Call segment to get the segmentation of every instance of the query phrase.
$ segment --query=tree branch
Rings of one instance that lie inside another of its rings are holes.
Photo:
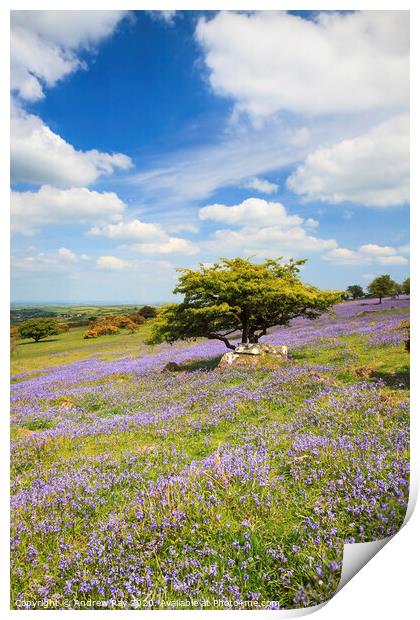
[[[221,335],[212,333],[206,336],[209,339],[217,339],[225,343],[226,347],[232,350],[235,350],[235,346],[230,343],[227,338]]]

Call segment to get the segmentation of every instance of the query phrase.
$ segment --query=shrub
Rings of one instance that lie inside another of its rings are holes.
[[[138,327],[138,325],[130,316],[122,315],[111,317],[107,316],[103,317],[99,317],[95,320],[89,320],[89,329],[85,332],[83,337],[86,339],[93,338],[104,335],[111,335],[119,333],[120,329],[128,329],[132,334]]]
[[[128,315],[131,320],[138,325],[139,325],[143,324],[146,320],[144,316],[138,312],[136,312],[129,315]]]
[[[127,329],[132,333],[138,329],[138,324],[132,320],[129,316],[123,315],[122,316],[118,316],[114,317],[111,321],[113,325],[114,324],[119,328],[123,328]]]
[[[104,335],[111,335],[118,334],[120,330],[118,327],[110,322],[102,322],[96,324],[86,331],[83,336],[85,339],[94,338]]]

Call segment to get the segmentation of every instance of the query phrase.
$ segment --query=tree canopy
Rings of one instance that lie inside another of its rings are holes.
[[[57,335],[61,333],[60,326],[54,318],[33,318],[25,321],[19,325],[19,332],[22,338],[29,338],[37,342],[51,335]]]
[[[239,332],[242,343],[255,343],[265,334],[270,327],[286,325],[295,317],[300,316],[312,319],[331,309],[332,305],[340,300],[340,291],[320,291],[316,287],[302,283],[298,275],[299,269],[305,260],[282,262],[282,259],[267,259],[261,265],[242,258],[220,259],[220,262],[210,266],[201,264],[197,270],[187,269],[179,270],[181,274],[173,293],[185,296],[182,303],[168,305],[161,313],[155,325],[149,342],[154,343],[194,339],[198,337],[221,340],[230,350],[235,348],[229,339]]]
[[[141,308],[138,311],[140,315],[141,315],[146,319],[150,318],[154,318],[157,316],[157,312],[155,307],[147,305],[146,305]]]
[[[359,285],[355,284],[356,285],[351,285],[347,287],[346,291],[351,298],[354,299],[362,298],[364,295],[363,287]]]
[[[389,274],[384,274],[374,279],[368,286],[369,293],[374,296],[379,298],[379,303],[381,303],[383,297],[389,296],[393,295],[396,291],[396,281],[392,280]]]

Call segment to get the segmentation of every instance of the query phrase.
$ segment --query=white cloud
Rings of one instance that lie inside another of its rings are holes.
[[[305,220],[304,225],[309,228],[314,229],[315,229],[319,226],[319,222],[316,220],[312,218],[309,218]]]
[[[106,256],[101,256],[97,259],[96,264],[99,268],[114,270],[119,270],[126,269],[132,267],[130,262],[111,255]]]
[[[347,201],[374,207],[385,207],[406,203],[409,199],[409,119],[407,115],[401,115],[378,125],[363,135],[343,141],[326,148],[320,148],[311,153],[290,177],[287,182],[288,188],[310,200],[319,200],[332,203],[339,203]]]
[[[166,23],[167,25],[172,26],[175,24],[175,19],[177,14],[177,10],[160,10],[158,11],[153,10],[147,12],[153,19],[162,21]]]
[[[102,235],[114,240],[128,242],[146,242],[165,241],[167,236],[159,225],[152,223],[146,223],[136,219],[131,221],[121,222],[114,224],[109,224],[103,227],[95,227],[90,230],[90,234],[95,235]]]
[[[117,25],[127,13],[126,11],[79,11],[19,10],[11,12],[11,87],[23,100],[34,101],[43,98],[45,87],[51,87],[67,75],[85,66],[83,60],[77,55],[83,51],[90,51],[102,40],[113,33]]]
[[[45,270],[70,273],[77,271],[76,263],[80,260],[84,260],[85,255],[78,255],[69,249],[62,247],[56,252],[38,252],[35,254],[12,256],[11,265],[14,270],[26,272],[41,272]]]
[[[408,106],[409,93],[409,11],[368,11],[342,14],[321,12],[312,21],[283,12],[263,11],[250,14],[222,11],[211,19],[201,18],[197,23],[196,38],[203,48],[211,86],[217,94],[231,98],[236,101],[236,111],[245,111],[255,118],[267,117],[283,110],[299,113],[320,114],[335,112],[361,111],[379,108],[395,109]]]
[[[66,248],[63,247],[58,250],[58,255],[71,262],[75,262],[78,260],[76,254],[70,250]]]
[[[131,159],[125,155],[120,153],[111,154],[100,152],[96,150],[79,151],[53,131],[37,116],[28,114],[14,107],[11,123],[11,173],[12,183],[25,182],[35,184],[47,184],[70,187],[87,185],[95,181],[102,175],[109,175],[116,169],[129,169],[132,165]]]
[[[334,239],[321,239],[307,234],[303,228],[297,227],[283,229],[280,227],[270,226],[263,228],[255,228],[249,227],[238,230],[220,230],[216,231],[213,238],[201,245],[206,248],[220,255],[254,255],[262,257],[295,256],[301,256],[306,253],[325,251],[333,248],[338,244]]]
[[[190,241],[185,239],[169,236],[159,224],[141,222],[140,220],[136,219],[135,220],[106,225],[101,227],[97,226],[90,229],[90,234],[95,235],[101,235],[113,240],[130,243],[130,249],[141,253],[174,254],[183,254],[190,255],[198,252],[198,247]]]
[[[407,264],[408,262],[407,258],[397,255],[395,256],[382,256],[378,258],[378,262],[381,264],[386,265],[398,265]]]
[[[262,227],[266,225],[281,226],[289,227],[302,224],[303,220],[300,216],[292,215],[288,215],[284,206],[278,202],[267,202],[266,200],[257,198],[250,198],[237,205],[232,206],[228,206],[221,204],[215,204],[203,207],[199,211],[199,218],[202,220],[210,220],[234,225]]]
[[[307,233],[306,227],[308,222],[297,215],[290,215],[281,203],[269,202],[263,199],[250,198],[238,205],[230,206],[219,204],[209,205],[199,210],[199,218],[203,220],[210,220],[239,227],[239,230],[225,229],[217,230],[211,238],[202,244],[204,248],[218,254],[229,255],[238,254],[265,256],[286,256],[331,250],[337,246],[337,242],[333,239],[321,239]],[[316,222],[309,220],[309,228]]]
[[[278,184],[273,183],[261,178],[253,177],[247,181],[244,185],[245,188],[254,189],[262,193],[270,194],[276,192],[278,189]]]
[[[373,256],[392,256],[397,254],[397,250],[390,246],[382,246],[375,244],[367,244],[359,246],[359,251],[365,254]]]
[[[114,192],[105,192],[101,193],[84,188],[60,189],[49,186],[42,186],[38,191],[12,192],[11,197],[11,215],[12,221],[11,228],[13,232],[17,232],[27,235],[35,234],[41,227],[49,224],[62,225],[114,221],[121,219],[126,206]]]
[[[364,257],[356,251],[346,248],[337,247],[329,252],[325,256],[321,257],[326,260],[336,262],[340,264],[348,264],[364,262],[370,260]]]
[[[199,252],[199,247],[190,241],[182,238],[168,236],[164,242],[134,244],[130,247],[134,250],[141,253],[158,254],[170,254],[193,255]]]
[[[325,260],[334,262],[338,264],[347,265],[357,264],[364,265],[374,264],[389,265],[402,265],[408,262],[406,258],[398,254],[396,249],[390,246],[380,246],[376,244],[366,244],[360,246],[357,250],[353,250],[346,248],[338,247],[330,251],[322,257]]]

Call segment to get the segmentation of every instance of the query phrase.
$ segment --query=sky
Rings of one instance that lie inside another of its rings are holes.
[[[322,288],[343,289],[354,282],[366,286],[375,276],[386,273],[401,282],[409,272],[409,11],[364,12],[192,11],[11,11],[11,157],[12,301],[47,303],[157,303],[171,300],[179,268],[194,268],[200,263],[213,263],[221,257],[307,258],[301,278]]]

